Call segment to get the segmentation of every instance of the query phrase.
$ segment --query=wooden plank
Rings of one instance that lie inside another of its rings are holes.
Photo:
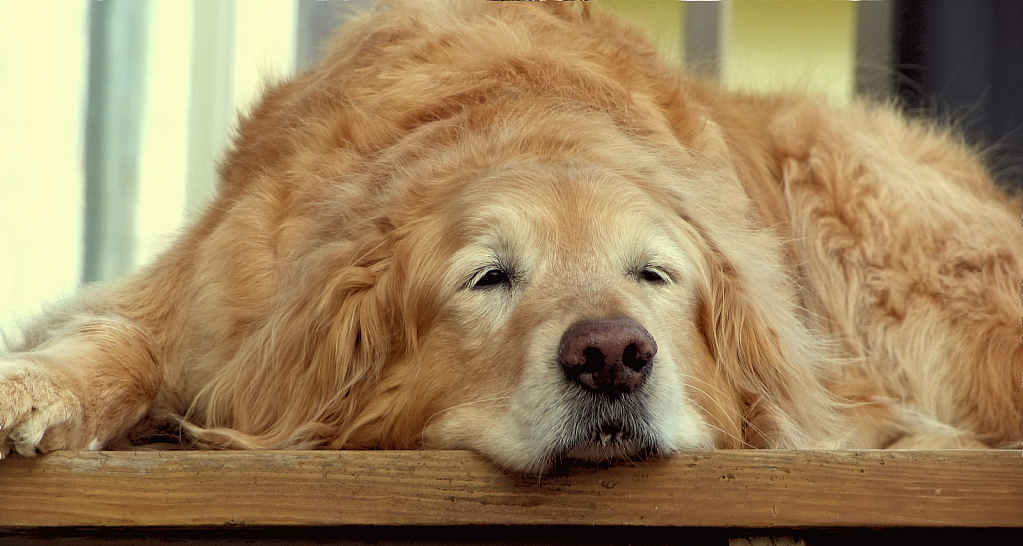
[[[36,459],[0,460],[0,530],[65,527],[316,526],[587,525],[777,528],[812,527],[1023,527],[1023,459],[1019,451],[866,451],[854,452],[740,451],[685,452],[668,459],[617,465],[576,465],[537,477],[504,474],[475,453],[455,451],[151,452],[59,452]]]

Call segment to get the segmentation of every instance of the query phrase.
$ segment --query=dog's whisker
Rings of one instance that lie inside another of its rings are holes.
[[[715,390],[721,396],[725,396],[718,387],[691,374],[682,374],[689,381],[688,386],[703,395],[707,399],[713,402],[717,408],[726,414],[733,414],[744,423],[759,434],[763,435],[764,433],[745,417],[742,412],[726,406],[719,401],[719,396],[714,396],[694,384],[693,382],[699,382]],[[736,441],[744,447],[754,447],[743,439],[729,432],[722,428],[711,423],[707,423],[707,425]]]
[[[509,393],[514,392],[514,389],[507,389],[503,391],[499,391],[490,397],[481,399],[473,400],[462,403],[442,409],[435,412],[428,417],[424,423],[421,435],[423,434],[431,421],[440,414],[450,411],[474,405],[501,401],[511,399]]]

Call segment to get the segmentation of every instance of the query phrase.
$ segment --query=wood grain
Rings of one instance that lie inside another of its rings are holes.
[[[618,465],[579,465],[536,477],[504,474],[473,452],[452,451],[178,452],[59,452],[35,459],[0,460],[0,530],[57,527],[327,526],[370,525],[596,525],[777,528],[812,527],[1023,527],[1023,457],[1019,451],[871,451],[851,452],[721,451],[681,453],[669,459]]]

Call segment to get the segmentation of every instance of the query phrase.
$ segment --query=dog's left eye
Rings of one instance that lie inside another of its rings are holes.
[[[503,284],[510,284],[510,279],[508,275],[504,270],[498,269],[491,269],[482,275],[472,286],[473,289],[479,289],[486,288]]]
[[[644,281],[657,284],[667,283],[667,278],[656,270],[648,268],[645,268],[639,271],[639,278]]]

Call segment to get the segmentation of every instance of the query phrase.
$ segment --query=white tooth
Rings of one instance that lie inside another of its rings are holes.
[[[601,445],[604,447],[606,447],[608,443],[611,439],[612,435],[601,432],[599,434]]]

